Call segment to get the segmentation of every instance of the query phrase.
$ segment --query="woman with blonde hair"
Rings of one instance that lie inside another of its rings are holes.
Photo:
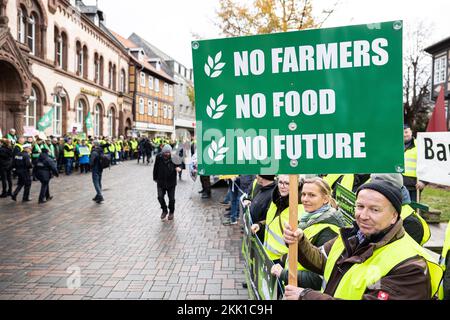
[[[330,240],[336,238],[339,233],[339,229],[346,226],[345,220],[340,212],[336,210],[336,203],[331,194],[331,188],[323,179],[316,177],[304,181],[301,193],[301,202],[305,211],[300,213],[299,228],[303,230],[306,237],[318,248]],[[320,290],[322,280],[319,275],[309,271],[304,267],[298,264],[298,282],[303,287],[312,288],[316,290]],[[271,272],[287,285],[288,274],[287,269],[284,269],[279,263],[273,266]]]

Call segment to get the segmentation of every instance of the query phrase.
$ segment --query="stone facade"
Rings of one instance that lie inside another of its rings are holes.
[[[53,125],[45,130],[46,135],[62,136],[76,131],[98,136],[116,136],[123,135],[130,131],[133,123],[132,104],[132,97],[129,93],[129,69],[130,59],[125,48],[118,43],[102,23],[103,15],[98,8],[85,6],[81,1],[51,0],[2,0],[0,5],[0,71],[2,75],[0,82],[0,125],[3,133],[14,126],[19,133],[23,133],[25,127],[36,127],[40,118],[53,108]],[[93,117],[94,129],[87,130],[85,121],[89,111]]]

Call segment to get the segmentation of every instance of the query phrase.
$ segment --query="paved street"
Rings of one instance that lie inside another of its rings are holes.
[[[137,165],[134,161],[116,166],[110,171],[105,171],[103,181],[105,203],[98,205],[91,200],[95,194],[90,175],[81,176],[76,173],[72,176],[52,180],[51,189],[54,200],[42,206],[38,206],[37,201],[40,182],[33,183],[32,194],[33,202],[27,205],[7,199],[0,199],[0,299],[215,299],[248,299],[247,291],[240,286],[244,280],[243,265],[240,259],[241,235],[239,226],[225,227],[220,224],[225,207],[217,205],[225,193],[225,189],[213,189],[213,200],[201,201],[197,192],[200,188],[199,181],[194,186],[186,171],[177,188],[175,221],[160,221],[160,208],[156,198],[156,187],[152,180],[152,167]]]

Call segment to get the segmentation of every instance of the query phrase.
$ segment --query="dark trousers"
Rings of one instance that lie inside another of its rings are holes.
[[[72,174],[73,168],[73,163],[74,159],[72,158],[65,158],[65,174],[68,175]]]
[[[162,211],[164,212],[168,212],[168,209],[169,208],[170,213],[174,213],[175,209],[175,192],[176,186],[166,188],[158,186],[158,200],[161,206]],[[167,192],[169,200],[169,205],[167,209],[167,207],[164,196]]]
[[[101,183],[102,177],[102,172],[96,171],[92,171],[92,175],[94,187],[96,191],[96,197],[99,198],[103,198],[102,193],[102,181]]]
[[[210,196],[211,193],[211,189],[210,176],[200,176],[200,180],[202,185],[203,192]]]
[[[12,170],[10,169],[6,169],[0,168],[0,174],[2,182],[2,194],[6,194],[7,193],[11,194],[12,190],[12,178],[11,174]]]
[[[20,192],[23,187],[25,188],[24,190],[23,199],[29,199],[30,191],[32,182],[31,179],[29,172],[17,171],[18,177],[18,184],[13,194],[16,198]]]
[[[43,201],[45,199],[49,199],[50,197],[49,186],[50,180],[40,180],[41,183],[41,187],[39,197],[39,201]]]
[[[81,175],[83,173],[88,173],[89,171],[89,164],[80,164],[80,171]]]

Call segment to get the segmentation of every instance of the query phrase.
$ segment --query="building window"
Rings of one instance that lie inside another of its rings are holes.
[[[173,85],[170,85],[169,88],[169,96],[172,97],[173,97]]]
[[[169,106],[168,109],[168,119],[172,120],[173,118],[173,110],[171,106]]]
[[[108,113],[108,133],[109,137],[113,137],[114,127],[114,112],[112,108],[111,108]]]
[[[126,77],[125,70],[122,69],[121,71],[120,78],[120,92],[125,93],[126,91]]]
[[[100,63],[98,53],[95,53],[94,56],[94,82],[98,84],[100,80]]]
[[[158,92],[159,92],[159,79],[155,79],[154,86],[155,84],[155,91]]]
[[[116,91],[117,79],[117,69],[115,63],[113,66],[113,75],[112,82],[113,80],[112,86],[112,90],[115,91]]]
[[[143,98],[140,98],[139,101],[139,112],[140,114],[144,114],[145,112],[144,107],[144,103],[145,103]]]
[[[26,37],[26,13],[20,8],[18,11],[18,36],[19,42],[24,43],[25,43]]]
[[[102,87],[104,84],[104,60],[102,56],[100,56],[99,64],[100,72],[99,76],[100,78],[99,77],[100,81],[99,83]]]
[[[140,75],[140,83],[141,87],[145,87],[146,85],[145,80],[146,82],[146,76],[144,72],[141,72]]]
[[[77,75],[82,77],[83,75],[84,65],[83,67],[84,59],[83,54],[83,50],[80,42],[77,42],[76,45],[76,69]]]
[[[83,124],[83,120],[84,114],[85,104],[83,100],[79,100],[76,107],[76,118],[75,122],[79,124]]]
[[[148,103],[148,115],[151,116],[153,115],[153,104],[151,100],[149,98]]]
[[[86,46],[83,46],[82,58],[83,60],[82,66],[83,68],[82,74],[83,78],[87,79],[88,77],[88,50]]]
[[[55,43],[56,55],[55,60],[58,67],[62,68],[63,64],[63,43],[62,36],[58,34],[55,39]]]
[[[446,55],[443,56],[435,58],[434,67],[434,84],[440,84],[445,82],[446,80],[446,70],[447,66],[446,59]]]
[[[154,117],[158,117],[159,116],[158,113],[159,112],[158,107],[158,103],[156,100],[154,103],[154,110],[153,115]]]
[[[110,61],[108,69],[108,88],[111,89],[112,89],[113,79],[113,73],[112,64]]]
[[[100,136],[100,123],[101,111],[101,107],[98,103],[95,108],[94,125],[94,135],[96,136]]]
[[[169,87],[167,83],[164,83],[164,95],[168,96],[169,94]]]
[[[56,95],[55,94],[53,101],[53,110],[54,108],[53,117],[53,135],[57,136],[61,136],[62,134],[62,102],[60,97]]]
[[[36,121],[37,101],[37,97],[36,92],[34,88],[32,88],[31,95],[29,98],[28,104],[25,113],[25,126],[30,127],[36,127]]]
[[[164,105],[163,110],[163,118],[166,119],[168,118],[168,110],[167,105]]]
[[[150,75],[148,79],[149,83],[149,87],[152,91],[153,89],[153,77],[151,76]]]
[[[36,19],[33,14],[29,17],[28,26],[28,32],[27,36],[28,40],[28,46],[32,55],[35,55],[36,53]]]

